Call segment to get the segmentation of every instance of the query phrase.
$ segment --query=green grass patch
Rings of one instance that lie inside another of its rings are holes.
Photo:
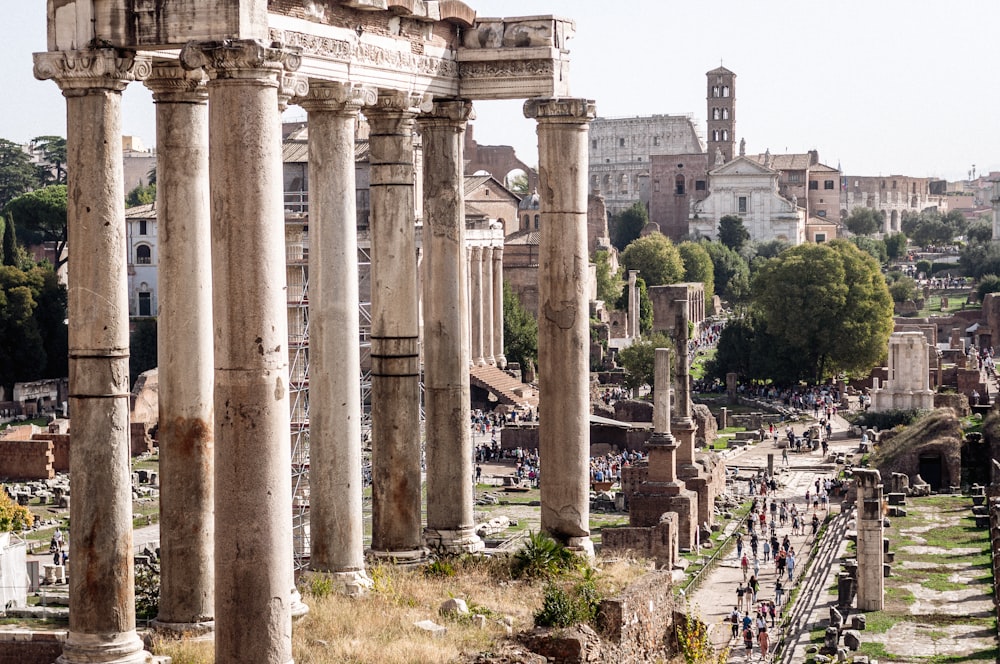
[[[946,573],[935,572],[926,575],[926,578],[920,583],[923,587],[940,592],[945,592],[965,589],[968,584],[955,582],[949,580],[950,574]]]
[[[868,641],[864,641],[861,643],[860,652],[865,655],[866,655],[871,659],[877,659],[880,661],[895,661],[882,643]]]

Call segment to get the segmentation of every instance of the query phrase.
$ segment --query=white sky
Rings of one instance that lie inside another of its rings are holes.
[[[746,139],[748,152],[801,152],[817,148],[823,162],[856,175],[900,174],[960,179],[975,165],[977,174],[1000,169],[1000,84],[993,82],[1000,65],[994,29],[1000,22],[1000,1],[970,0],[952,6],[929,0],[839,0],[823,3],[807,0],[684,0],[468,0],[480,16],[520,16],[551,13],[575,19],[578,33],[570,42],[572,95],[596,99],[599,116],[693,113],[704,135],[706,72],[722,63],[736,73],[737,137]],[[33,80],[31,52],[45,49],[45,2],[41,0],[6,0],[3,12],[7,29],[0,50],[4,66],[0,71],[0,137],[20,142],[45,134],[65,135],[64,103],[55,83]],[[534,123],[523,119],[520,102],[477,103],[476,139],[482,144],[511,144],[526,163],[536,164]],[[125,93],[123,130],[154,143],[153,109],[148,91],[134,84]]]

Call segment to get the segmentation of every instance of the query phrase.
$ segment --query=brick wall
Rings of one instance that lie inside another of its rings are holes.
[[[40,433],[33,435],[32,440],[49,441],[52,443],[53,462],[53,469],[57,472],[69,472],[69,458],[70,438],[69,434]]]
[[[49,479],[54,477],[52,442],[45,440],[33,440],[29,441],[0,441],[0,476],[14,480]]]
[[[617,596],[602,601],[598,616],[599,632],[603,640],[601,661],[624,663],[656,661],[669,658],[674,626],[674,602],[672,596],[672,583],[669,571],[656,571],[648,574],[629,586]]]
[[[62,644],[66,636],[66,632],[38,632],[12,631],[10,632],[0,632],[0,664],[52,664],[62,653]]]

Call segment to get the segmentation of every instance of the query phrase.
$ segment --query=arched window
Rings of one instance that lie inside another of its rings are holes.
[[[723,108],[722,111],[722,119],[724,120],[728,120],[729,118],[729,109],[727,108]]]
[[[720,97],[720,87],[718,86],[713,86],[712,91],[712,97],[716,98]]]
[[[719,130],[713,130],[712,135],[713,139],[712,137],[713,142],[717,142],[720,141],[720,137],[721,135]]]
[[[675,195],[685,195],[685,179],[683,175],[677,175],[675,179]]]
[[[523,217],[523,229],[525,230],[529,230],[530,228],[530,215],[525,214]]]
[[[724,129],[722,130],[721,131],[722,141],[728,141],[729,139],[728,130]]]
[[[540,215],[536,214],[534,217],[534,229],[538,231],[539,227]]]
[[[149,245],[144,244],[136,246],[136,263],[142,265],[147,265],[151,264],[151,249]]]
[[[719,108],[713,108],[712,112],[712,116],[713,120],[717,120],[721,119],[721,113]]]
[[[730,96],[730,90],[729,86],[723,86],[722,89],[722,97],[727,98]]]

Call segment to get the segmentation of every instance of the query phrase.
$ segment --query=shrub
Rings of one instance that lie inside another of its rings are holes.
[[[567,589],[552,582],[544,588],[543,604],[541,608],[534,616],[534,624],[539,627],[567,627],[574,624],[594,621],[600,602],[600,597],[593,579],[587,578]]]
[[[858,413],[848,417],[852,424],[866,428],[872,428],[880,431],[892,429],[900,425],[910,425],[927,412],[917,409],[900,410],[899,409],[878,412],[872,411]]]
[[[563,575],[580,567],[581,561],[574,553],[545,533],[541,532],[530,533],[525,547],[514,555],[512,563],[512,574],[514,578],[550,578]]]

